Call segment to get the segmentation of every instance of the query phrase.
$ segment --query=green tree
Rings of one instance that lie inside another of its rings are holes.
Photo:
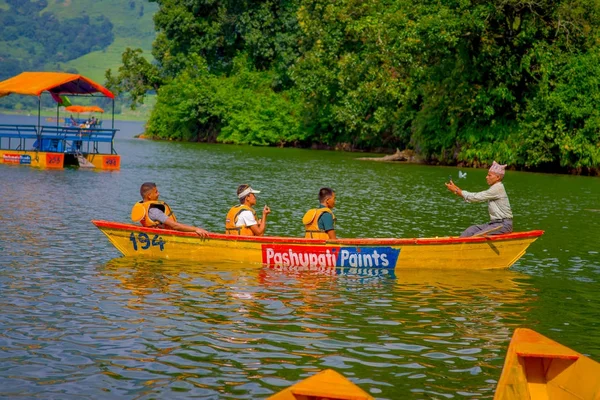
[[[143,104],[144,98],[147,93],[151,91],[156,91],[165,81],[162,71],[155,65],[142,56],[142,50],[127,48],[122,57],[122,65],[119,67],[117,75],[113,75],[112,70],[107,70],[105,75],[107,88],[108,88],[118,95],[126,93],[131,101],[131,107],[135,109],[138,104]]]
[[[521,168],[570,169],[579,172],[591,172],[598,168],[598,119],[594,106],[598,95],[599,5],[595,0],[465,0],[433,1],[386,0],[374,2],[354,0],[283,0],[278,2],[253,0],[162,0],[154,22],[159,33],[153,49],[156,65],[146,62],[138,51],[127,50],[119,76],[108,75],[110,84],[131,95],[134,106],[148,90],[158,90],[159,99],[148,129],[160,137],[188,140],[208,140],[265,145],[350,144],[351,148],[411,147],[431,162],[477,165],[488,164],[495,159]]]

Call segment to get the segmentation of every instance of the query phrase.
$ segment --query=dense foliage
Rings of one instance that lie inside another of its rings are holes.
[[[600,5],[594,0],[465,0],[431,1],[386,0],[367,2],[360,0],[290,0],[270,1],[248,0],[158,0],[159,10],[154,19],[158,35],[153,52],[157,64],[145,63],[139,52],[128,51],[118,75],[106,74],[110,85],[120,91],[130,93],[135,104],[143,101],[144,92],[156,89],[159,99],[148,125],[148,133],[163,138],[185,140],[213,140],[264,145],[344,145],[351,148],[400,147],[414,149],[430,162],[488,165],[493,159],[520,168],[596,172],[600,164],[600,123],[597,104],[600,80],[599,47]]]

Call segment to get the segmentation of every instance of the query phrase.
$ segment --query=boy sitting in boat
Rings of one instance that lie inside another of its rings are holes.
[[[320,206],[310,210],[305,214],[302,221],[305,226],[305,238],[332,239],[336,239],[335,225],[336,219],[332,211],[335,206],[336,199],[335,192],[330,188],[325,187],[320,189],[319,194],[319,198]]]
[[[246,236],[263,236],[266,228],[267,215],[270,213],[270,209],[266,204],[263,209],[262,219],[257,220],[255,211],[252,207],[257,203],[256,194],[261,192],[252,189],[248,184],[241,184],[237,190],[237,194],[240,204],[231,208],[227,214],[225,225],[226,234]]]
[[[138,222],[145,227],[150,227],[176,230],[186,232],[193,232],[203,238],[208,236],[209,232],[201,228],[178,223],[174,214],[169,206],[164,202],[158,200],[160,194],[155,183],[148,182],[141,184],[140,193],[143,199],[132,207],[131,218],[134,222]]]
[[[509,200],[502,181],[504,177],[506,165],[499,164],[494,160],[486,177],[486,181],[490,188],[484,191],[475,193],[462,190],[454,184],[452,180],[445,184],[448,189],[464,199],[468,203],[484,202],[488,202],[488,209],[490,217],[490,222],[485,224],[469,226],[459,237],[467,237],[486,234],[493,235],[509,233],[513,232],[513,216]]]

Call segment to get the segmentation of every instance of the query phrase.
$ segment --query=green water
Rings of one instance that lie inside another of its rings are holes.
[[[137,123],[121,123],[116,148],[123,158],[120,172],[98,172],[70,169],[55,171],[0,165],[0,258],[0,396],[50,399],[149,398],[261,399],[319,370],[333,367],[378,399],[492,398],[510,337],[515,327],[529,327],[600,361],[600,259],[599,254],[600,182],[597,178],[508,172],[505,181],[515,216],[515,230],[543,229],[547,231],[510,270],[473,272],[410,271],[393,277],[300,275],[243,265],[210,265],[122,258],[89,220],[102,219],[127,222],[132,204],[139,199],[139,185],[145,181],[154,181],[181,221],[222,233],[226,211],[234,204],[237,185],[248,182],[260,192],[258,208],[267,203],[272,209],[267,230],[269,235],[302,235],[302,213],[317,204],[316,193],[322,185],[336,189],[339,237],[419,237],[457,235],[468,225],[487,221],[486,205],[464,204],[442,185],[451,173],[461,188],[473,191],[485,189],[485,170],[463,169],[468,178],[458,180],[458,168],[436,167],[360,161],[361,154],[305,150],[156,142],[132,139],[143,128]]]

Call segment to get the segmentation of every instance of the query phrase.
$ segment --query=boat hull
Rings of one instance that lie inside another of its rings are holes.
[[[208,263],[233,262],[262,265],[284,270],[317,270],[334,271],[338,269],[380,269],[384,271],[417,268],[446,268],[481,269],[508,268],[524,254],[529,245],[542,235],[544,231],[532,231],[485,237],[463,238],[365,239],[348,239],[328,240],[280,237],[244,237],[211,233],[207,239],[202,239],[194,234],[162,229],[140,227],[135,225],[94,220],[94,224],[105,234],[113,245],[125,256],[143,256],[155,258],[199,261]]]
[[[46,169],[63,169],[67,163],[66,156],[70,155],[75,161],[75,155],[62,152],[53,152],[13,150],[0,150],[0,164],[17,165],[23,165]],[[92,164],[94,168],[105,170],[120,170],[120,155],[113,154],[87,153],[83,155],[86,160]]]
[[[502,374],[496,389],[494,400],[536,400],[559,399],[563,400],[590,399],[600,399],[600,364],[587,357],[540,334],[530,329],[518,328],[515,332],[509,346]]]

